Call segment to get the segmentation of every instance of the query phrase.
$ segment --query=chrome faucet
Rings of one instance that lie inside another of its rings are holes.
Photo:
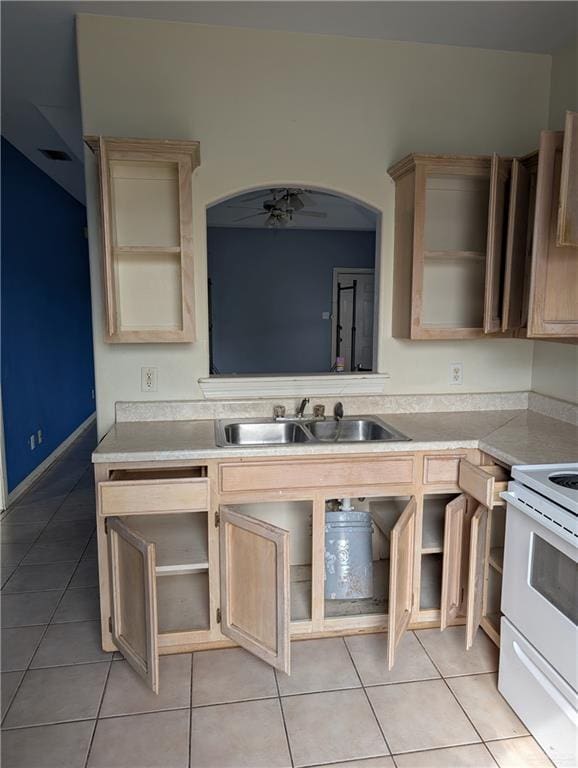
[[[296,416],[298,418],[303,418],[305,409],[310,400],[309,398],[303,398],[298,408],[297,407]]]
[[[337,402],[334,407],[334,416],[337,421],[343,418],[344,414],[343,404],[341,402]]]

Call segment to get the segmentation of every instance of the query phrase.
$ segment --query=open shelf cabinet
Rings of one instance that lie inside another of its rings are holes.
[[[113,342],[185,342],[194,340],[193,307],[192,198],[192,173],[199,163],[199,142],[87,137],[86,141],[98,157],[100,179],[102,234],[104,254],[104,281],[107,323],[106,341]]]

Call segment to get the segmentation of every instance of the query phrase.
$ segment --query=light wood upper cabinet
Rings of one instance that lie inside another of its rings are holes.
[[[566,116],[562,157],[559,206],[558,210],[557,233],[556,243],[560,246],[571,246],[578,247],[578,112],[567,112]]]
[[[221,632],[266,662],[286,673],[290,674],[290,603],[289,532],[276,526],[221,506],[220,526],[221,605],[222,609]]]
[[[106,342],[194,342],[192,221],[192,173],[199,164],[199,142],[179,141],[87,137],[86,141],[98,157],[100,179],[106,318]]]
[[[578,247],[569,245],[557,246],[559,204],[563,159],[562,155],[564,136],[562,132],[542,131],[540,139],[533,236],[531,278],[529,291],[528,336],[539,338],[578,338]],[[576,213],[576,207],[569,198],[563,207],[565,212],[561,221],[568,222]],[[566,183],[566,192],[570,191],[575,179]],[[571,163],[567,155],[564,160],[569,168]],[[564,224],[565,232],[571,230],[571,226]],[[571,137],[567,143],[571,148],[574,142]]]
[[[485,330],[501,331],[501,267],[509,161],[501,158],[434,155],[409,155],[387,171],[396,184],[394,294],[393,319],[393,335],[400,338],[427,339],[475,338],[484,336]]]

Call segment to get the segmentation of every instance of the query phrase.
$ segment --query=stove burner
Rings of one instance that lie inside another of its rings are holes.
[[[578,490],[578,473],[562,473],[560,474],[554,474],[549,476],[549,480],[553,483],[560,486],[576,491]]]

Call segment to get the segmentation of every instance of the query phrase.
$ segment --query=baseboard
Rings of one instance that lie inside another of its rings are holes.
[[[8,494],[7,503],[8,506],[12,505],[20,496],[27,491],[30,487],[67,449],[83,432],[93,424],[96,418],[96,413],[94,412],[83,422],[45,459],[23,480]]]

